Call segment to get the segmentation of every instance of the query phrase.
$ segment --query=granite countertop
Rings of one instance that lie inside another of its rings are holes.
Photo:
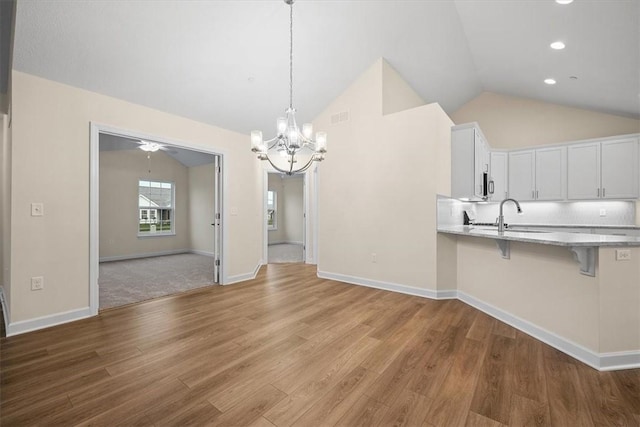
[[[437,232],[452,234],[493,239],[543,244],[572,247],[631,246],[640,246],[640,237],[629,236],[609,235],[564,232],[524,231],[505,230],[503,233],[499,233],[496,227],[474,226],[467,226],[459,225],[438,228]]]
[[[640,225],[614,225],[580,224],[579,225],[573,224],[533,224],[521,223],[514,224],[510,223],[509,226],[512,227],[529,227],[552,228],[585,228],[608,229],[625,229],[640,230]]]

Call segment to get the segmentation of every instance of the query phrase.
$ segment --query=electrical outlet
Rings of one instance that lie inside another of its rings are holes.
[[[631,260],[631,250],[629,249],[616,249],[616,260],[619,261],[626,261]]]
[[[603,208],[602,210],[601,208],[599,213],[600,217],[606,217],[606,209]]]
[[[42,290],[44,286],[44,279],[41,275],[36,277],[32,277],[31,280],[31,290],[34,291],[38,290]]]
[[[377,255],[376,253],[372,253],[371,256],[371,262],[373,263],[377,263]]]

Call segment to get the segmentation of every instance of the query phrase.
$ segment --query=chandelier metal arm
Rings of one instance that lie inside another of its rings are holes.
[[[291,166],[289,170],[283,169],[274,164],[269,157],[264,157],[271,165],[275,169],[279,172],[283,173],[287,175],[292,175],[298,173],[305,172],[312,165],[314,161],[318,161],[323,160],[319,157],[315,153],[306,164],[301,168],[293,172],[293,162],[291,162]]]

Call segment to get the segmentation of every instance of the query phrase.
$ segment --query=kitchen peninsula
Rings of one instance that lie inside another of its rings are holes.
[[[454,241],[457,264],[456,286],[459,299],[523,331],[600,370],[621,369],[640,366],[640,238],[632,236],[601,235],[559,232],[540,232],[506,231],[500,235],[495,228],[455,226],[440,226],[437,231],[442,237]],[[580,256],[589,257],[592,274],[578,274],[577,257],[582,270],[587,263]],[[503,246],[506,241],[508,245],[507,257],[500,257]]]
[[[514,241],[566,247],[572,251],[580,265],[580,272],[591,276],[595,276],[595,253],[598,247],[623,247],[640,246],[640,237],[630,236],[578,233],[555,231],[551,232],[524,230],[517,229],[500,232],[494,227],[463,226],[456,226],[442,227],[437,230],[440,232],[468,236],[487,238],[495,240],[501,252],[503,258],[509,259],[510,251],[510,242]],[[630,260],[630,249],[618,249],[616,253],[616,259]]]

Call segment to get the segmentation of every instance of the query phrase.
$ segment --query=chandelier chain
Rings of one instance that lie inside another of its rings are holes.
[[[289,108],[293,108],[293,2],[291,2],[290,5],[290,63],[290,102]]]

